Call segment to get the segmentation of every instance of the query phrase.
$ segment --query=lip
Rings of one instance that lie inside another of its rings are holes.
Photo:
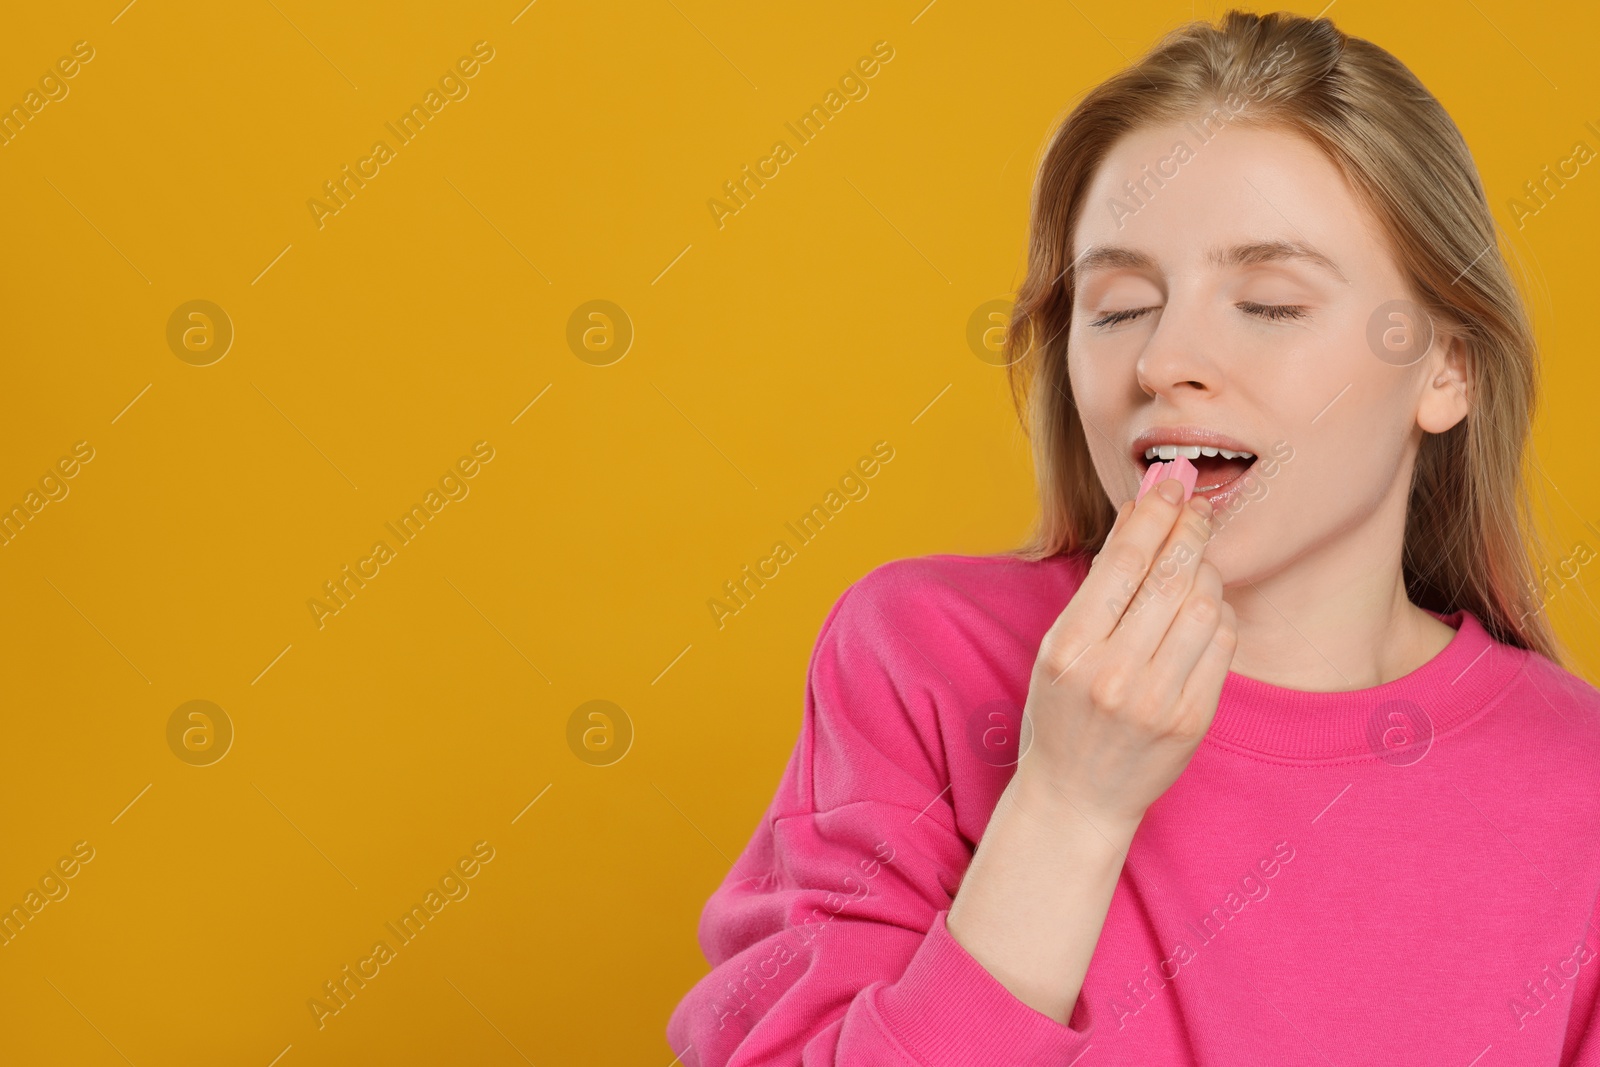
[[[1140,433],[1130,445],[1130,456],[1141,473],[1149,468],[1143,457],[1147,448],[1160,444],[1213,447],[1236,452],[1249,452],[1258,459],[1262,453],[1256,448],[1245,444],[1236,439],[1207,428],[1195,426],[1153,427]],[[1245,476],[1254,466],[1254,459],[1239,475],[1227,482],[1203,491],[1197,490],[1195,494],[1206,497],[1215,508],[1223,504],[1240,489]]]

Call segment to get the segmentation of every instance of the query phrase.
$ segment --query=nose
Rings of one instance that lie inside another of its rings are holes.
[[[1174,399],[1185,393],[1210,394],[1220,385],[1216,364],[1206,356],[1208,339],[1213,335],[1196,308],[1186,309],[1169,293],[1168,304],[1160,310],[1158,323],[1136,361],[1136,376],[1141,390],[1151,398],[1163,397]]]

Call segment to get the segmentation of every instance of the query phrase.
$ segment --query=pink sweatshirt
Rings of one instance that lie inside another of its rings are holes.
[[[890,562],[855,582],[829,611],[813,651],[799,739],[764,818],[702,913],[698,939],[712,967],[672,1012],[666,1038],[685,1065],[888,1067],[1166,1065],[1600,1065],[1600,933],[1593,925],[1600,882],[1600,693],[1541,657],[1494,642],[1470,613],[1441,617],[1458,632],[1446,649],[1410,675],[1374,688],[1339,693],[1297,692],[1230,673],[1211,730],[1176,783],[1149,810],[1134,838],[1069,1026],[1023,1005],[949,935],[948,908],[1016,759],[1021,710],[1041,637],[1083,580],[1084,560],[938,555]]]

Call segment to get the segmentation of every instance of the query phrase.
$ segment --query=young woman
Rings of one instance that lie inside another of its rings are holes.
[[[1089,92],[1049,142],[1036,182],[1027,268],[1007,344],[1035,450],[1043,516],[1024,551],[991,557],[933,556],[885,564],[850,586],[824,621],[811,662],[801,735],[766,817],[703,913],[699,940],[713,967],[671,1015],[668,1040],[685,1065],[1362,1064],[1600,1065],[1600,819],[1600,694],[1564,670],[1538,597],[1522,465],[1535,393],[1535,344],[1467,146],[1441,106],[1394,56],[1319,19],[1234,13],[1176,30],[1136,65]]]

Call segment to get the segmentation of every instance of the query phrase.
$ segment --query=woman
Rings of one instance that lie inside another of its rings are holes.
[[[1036,182],[1028,265],[1007,341],[1015,388],[1034,443],[1043,514],[1024,551],[988,557],[936,556],[892,562],[856,581],[828,614],[812,657],[801,737],[765,819],[703,913],[699,939],[714,968],[675,1009],[666,1034],[686,1065],[1377,1064],[1600,1064],[1599,884],[1600,694],[1565,671],[1536,594],[1522,462],[1534,402],[1535,345],[1467,147],[1441,106],[1393,56],[1318,19],[1230,12],[1219,25],[1188,24],[1080,102],[1049,143]]]

